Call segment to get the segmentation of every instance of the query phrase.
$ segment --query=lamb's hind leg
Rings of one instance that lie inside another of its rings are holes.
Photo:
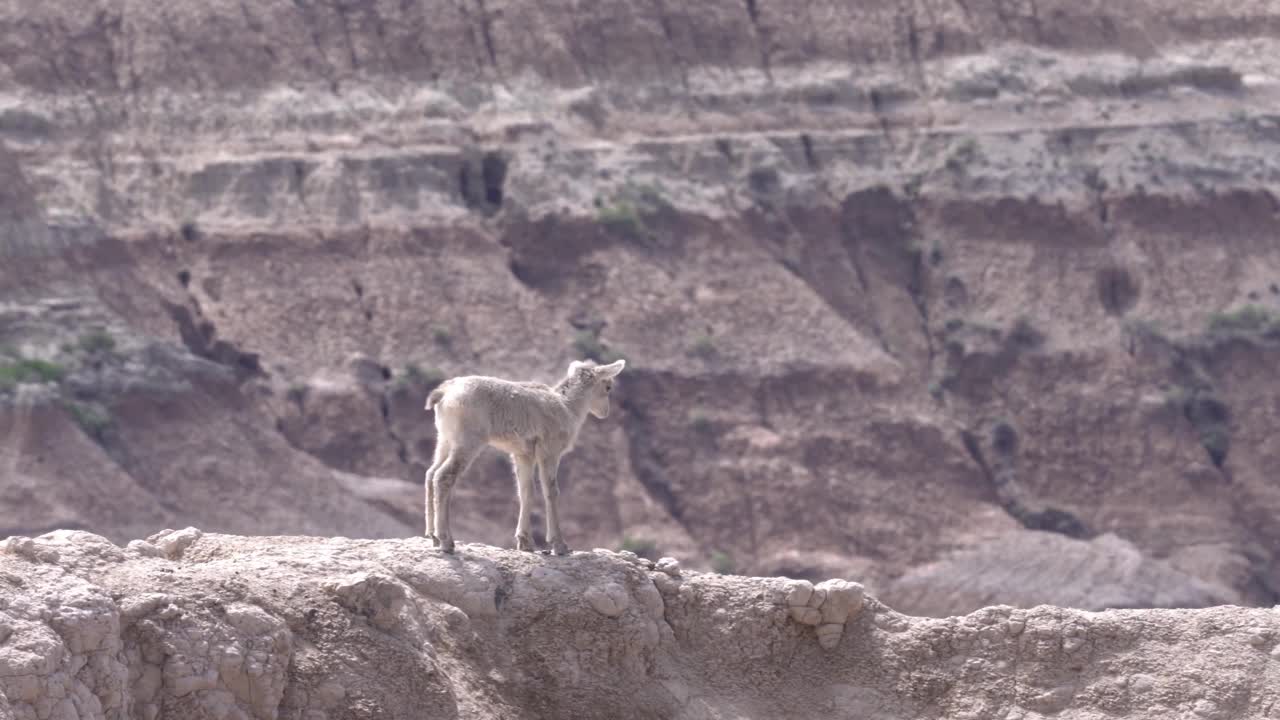
[[[519,504],[519,511],[515,536],[517,550],[534,552],[535,548],[530,527],[530,517],[533,489],[534,462],[532,456],[516,454],[512,456],[516,480]]]
[[[448,457],[433,476],[435,514],[435,533],[436,541],[443,552],[450,553],[454,552],[454,542],[450,531],[449,502],[452,490],[459,479],[466,471],[480,451],[484,448],[483,444],[473,447],[460,442],[450,443]]]
[[[448,456],[448,443],[442,434],[437,433],[437,440],[432,464],[425,474],[425,536],[431,540],[435,546],[439,545],[435,532],[435,485],[434,476]]]
[[[569,555],[570,551],[563,539],[559,523],[558,510],[558,497],[559,493],[557,476],[558,472],[559,458],[552,456],[544,456],[539,459],[546,516],[546,540],[555,555]]]

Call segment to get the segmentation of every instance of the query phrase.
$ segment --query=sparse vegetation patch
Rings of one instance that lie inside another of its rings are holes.
[[[723,575],[731,575],[736,574],[736,565],[731,555],[721,550],[717,550],[712,552],[709,560],[711,568],[715,573]]]
[[[107,409],[92,404],[73,401],[65,401],[64,406],[78,426],[90,437],[100,444],[105,442],[107,434],[112,426],[112,417]]]
[[[674,208],[659,186],[652,184],[628,183],[607,203],[597,198],[597,221],[613,234],[633,240],[642,240],[651,238],[654,234],[646,222],[646,218],[664,212],[669,212]]]
[[[964,174],[975,163],[982,159],[981,151],[976,140],[972,138],[967,138],[956,145],[945,161],[946,169],[955,174]]]
[[[1160,324],[1155,321],[1143,318],[1130,318],[1125,321],[1124,326],[1125,330],[1131,334],[1161,340],[1168,340],[1167,336]]]
[[[573,341],[574,350],[579,356],[590,359],[602,364],[609,364],[621,359],[626,359],[624,355],[613,349],[599,337],[598,331],[584,329],[575,333]]]
[[[1016,347],[1023,349],[1035,349],[1044,343],[1045,337],[1035,326],[1030,318],[1023,316],[1016,321],[1009,333],[1008,338]]]
[[[645,233],[645,226],[633,204],[625,202],[617,202],[600,208],[597,212],[597,221],[612,233],[632,238],[641,238]]]
[[[19,384],[30,383],[34,384],[59,382],[68,374],[65,367],[57,363],[38,359],[20,358],[12,360],[0,362],[0,389],[9,389]]]
[[[1261,306],[1251,304],[1229,311],[1214,314],[1209,319],[1207,332],[1211,339],[1218,339],[1236,336],[1252,336],[1280,340],[1280,313]]]
[[[286,398],[300,407],[305,400],[307,392],[307,384],[298,382],[290,385],[286,393]]]
[[[1166,393],[1166,401],[1181,412],[1197,432],[1198,438],[1215,465],[1219,467],[1223,466],[1231,445],[1230,424],[1230,409],[1211,389],[1179,387]]]
[[[649,538],[642,538],[630,536],[624,536],[619,547],[620,550],[627,551],[634,553],[640,557],[652,560],[657,560],[660,556],[656,541]]]
[[[83,335],[79,339],[78,344],[80,349],[90,354],[105,354],[113,352],[116,347],[116,342],[113,336],[109,332],[104,329],[99,328]]]
[[[434,367],[423,367],[416,363],[408,363],[398,379],[398,383],[402,385],[411,384],[428,385],[432,386],[437,385],[446,379],[443,371]]]
[[[706,360],[715,357],[718,352],[713,337],[709,334],[701,334],[692,340],[687,352],[690,356]]]
[[[992,428],[992,445],[997,453],[1006,456],[1012,455],[1016,453],[1018,445],[1018,439],[1017,432],[1009,421],[1001,420]]]

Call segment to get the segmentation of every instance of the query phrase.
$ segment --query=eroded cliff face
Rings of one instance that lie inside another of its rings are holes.
[[[498,718],[802,718],[1275,717],[1280,708],[1280,611],[1272,609],[1120,610],[1094,613],[1043,606],[1025,610],[996,605],[959,618],[931,619],[900,615],[852,583],[719,576],[602,550],[555,557],[466,544],[452,557],[430,549],[425,539],[369,540],[211,535],[189,527],[120,546],[82,530],[8,539],[0,550],[0,716],[16,720],[96,718]]]
[[[1266,2],[890,2],[528,3],[468,3],[11,3],[0,8],[0,167],[13,181],[0,191],[0,343],[14,382],[0,387],[0,534],[83,527],[122,540],[189,523],[224,532],[403,537],[421,532],[421,475],[435,438],[421,399],[443,375],[478,373],[551,381],[581,355],[628,357],[614,416],[589,425],[564,465],[563,523],[571,546],[645,545],[694,565],[806,578],[854,577],[903,610],[955,614],[996,602],[1100,607],[1271,604],[1280,592],[1277,363],[1280,351],[1280,244],[1276,240],[1280,15]],[[457,490],[458,538],[510,547],[516,509],[509,467],[487,454]],[[1085,573],[1089,593],[1059,582],[1055,569]]]

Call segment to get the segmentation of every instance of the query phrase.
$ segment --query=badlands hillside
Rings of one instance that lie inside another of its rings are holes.
[[[562,468],[562,523],[572,548],[626,548],[732,574],[856,580],[899,612],[936,616],[1043,603],[1083,609],[1273,605],[1280,596],[1280,202],[1280,6],[1269,0],[596,0],[259,0],[1,0],[0,25],[0,538],[59,531],[23,551],[10,607],[47,646],[20,689],[4,678],[10,704],[35,693],[109,708],[171,703],[237,702],[241,718],[343,707],[347,717],[396,717],[392,702],[466,716],[468,706],[515,707],[552,686],[580,718],[620,700],[590,677],[609,668],[650,695],[652,717],[697,698],[709,717],[858,696],[892,716],[1018,717],[981,708],[1202,711],[1209,717],[1264,717],[1275,710],[1274,616],[1243,610],[1166,613],[1027,611],[1022,635],[980,629],[1010,622],[1008,609],[931,622],[864,608],[828,665],[809,630],[785,622],[773,582],[700,575],[653,596],[643,572],[601,555],[553,561],[480,548],[450,561],[422,543],[422,474],[435,438],[422,398],[444,376],[478,373],[551,382],[575,359],[627,357],[611,417],[590,423]],[[516,494],[504,457],[486,454],[455,493],[458,541],[512,548]],[[217,534],[340,536],[333,540],[205,539],[179,561],[132,555],[77,530],[123,543],[189,524]],[[614,584],[631,594],[625,642],[574,598],[539,616],[545,586]],[[80,641],[38,606],[47,589],[76,595],[93,638]],[[237,651],[270,682],[222,674],[213,643],[265,633],[274,640]],[[436,567],[465,584],[485,578],[518,611],[432,584]],[[1084,637],[1088,653],[1128,653],[1116,666],[1076,662],[1059,637]],[[378,690],[356,658],[418,669]],[[1209,666],[1232,684],[1195,686],[1151,669],[1196,673]],[[358,675],[340,688],[307,684],[333,662]],[[381,579],[344,583],[330,559],[349,553],[349,570]],[[160,646],[187,664],[157,680]],[[454,674],[451,647],[487,658]],[[40,561],[41,544],[69,543],[62,561]],[[385,588],[394,612],[366,608]],[[675,661],[671,641],[697,651]],[[698,657],[733,659],[708,670]]]

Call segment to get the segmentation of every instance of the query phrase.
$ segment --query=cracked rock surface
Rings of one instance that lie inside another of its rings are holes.
[[[562,558],[463,544],[453,557],[437,553],[421,538],[398,540],[217,535],[186,528],[122,548],[90,532],[57,531],[34,538],[15,538],[0,548],[0,716],[6,720],[297,718],[866,718],[1280,718],[1280,611],[1272,609],[1126,610],[1087,612],[1043,606],[1023,610],[1000,605],[944,620],[900,615],[847,580],[809,581],[663,572],[609,551],[581,552]]]

